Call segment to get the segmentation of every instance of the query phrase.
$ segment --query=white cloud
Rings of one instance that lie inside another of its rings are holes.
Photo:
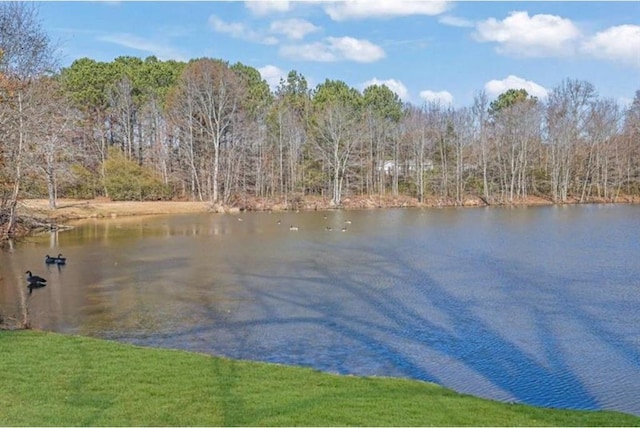
[[[539,14],[530,17],[526,11],[511,12],[509,16],[501,21],[491,18],[477,24],[474,36],[479,42],[494,42],[498,44],[497,51],[499,53],[527,57],[535,57],[558,56],[574,53],[576,40],[582,37],[579,30],[570,20],[553,15]]]
[[[453,103],[453,97],[451,93],[447,91],[440,91],[422,90],[419,95],[422,99],[428,102],[433,102],[442,104],[449,105]]]
[[[596,34],[585,41],[582,46],[582,51],[587,54],[596,58],[622,62],[636,67],[640,67],[640,26],[636,25],[622,25],[609,28]]]
[[[381,80],[374,78],[361,84],[361,89],[365,90],[364,89],[370,86],[375,85],[381,86],[383,85],[395,93],[404,101],[409,101],[409,94],[407,89],[405,85],[401,81],[394,79]]]
[[[301,45],[286,45],[281,47],[279,51],[280,55],[292,59],[321,62],[334,62],[339,60],[335,53],[331,50],[329,46],[320,42]]]
[[[345,60],[366,63],[376,61],[385,57],[386,54],[382,48],[366,40],[347,37],[335,38],[337,37],[328,37],[321,42],[299,45],[293,45],[283,46],[280,50],[281,55],[289,58],[320,62],[333,62]]]
[[[303,19],[294,18],[294,19],[281,20],[272,22],[270,26],[271,33],[282,34],[293,40],[299,40],[303,38],[308,34],[319,30],[319,28],[310,22]]]
[[[320,28],[303,19],[294,19],[280,20],[272,22],[268,31],[260,31],[253,28],[242,22],[227,22],[215,15],[209,16],[209,25],[214,31],[228,35],[232,37],[258,43],[269,45],[273,45],[278,43],[277,37],[268,34],[269,32],[284,35],[290,39],[297,40],[304,38],[309,33],[319,30]]]
[[[449,9],[450,2],[442,0],[431,0],[427,1],[421,0],[342,0],[344,1],[326,2],[325,11],[333,20],[340,21],[352,19],[375,18],[388,18],[400,16],[419,15],[427,15],[431,16],[440,14]]]
[[[514,75],[510,75],[503,80],[491,80],[485,84],[484,88],[488,95],[495,98],[496,97],[510,89],[525,89],[529,95],[542,99],[546,98],[548,94],[548,91],[540,85],[532,81],[529,81]]]
[[[451,15],[444,15],[438,18],[438,22],[442,24],[457,27],[474,27],[475,25],[473,21],[463,18]]]
[[[286,73],[281,69],[276,66],[272,65],[266,65],[266,66],[258,68],[262,78],[267,82],[272,90],[275,90],[279,85],[281,79],[286,77]]]
[[[228,34],[234,37],[242,37],[245,30],[245,26],[241,23],[230,23],[226,22],[214,15],[209,16],[209,24],[215,31]]]
[[[266,36],[246,26],[245,24],[237,22],[228,22],[224,21],[215,15],[211,15],[209,18],[209,24],[214,31],[221,33],[227,34],[235,38],[256,42],[268,45],[278,44],[277,38],[270,36]]]
[[[245,1],[245,7],[250,10],[253,14],[260,15],[265,15],[274,12],[286,12],[290,10],[290,2],[286,0],[257,0],[252,1]]]
[[[99,37],[98,40],[116,44],[122,46],[132,49],[149,53],[161,60],[167,60],[171,59],[181,61],[185,61],[187,60],[186,56],[182,54],[177,50],[169,46],[164,42],[159,42],[148,40],[132,34],[126,33],[118,33]]]
[[[385,57],[385,53],[382,48],[366,40],[349,37],[342,37],[338,38],[334,37],[328,37],[326,40],[328,41],[330,46],[344,58],[353,60],[357,62],[372,62]]]

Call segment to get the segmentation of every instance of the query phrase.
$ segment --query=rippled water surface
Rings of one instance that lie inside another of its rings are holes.
[[[138,344],[191,350],[232,357],[306,366],[336,373],[407,377],[435,382],[458,391],[495,399],[551,407],[586,409],[612,409],[640,415],[640,272],[640,206],[597,205],[560,207],[400,210],[334,212],[213,214],[86,221],[72,230],[39,237],[0,254],[0,312],[7,314],[19,307],[26,269],[49,279],[48,286],[34,291],[27,300],[35,324],[44,329],[115,339]],[[66,267],[46,267],[43,255],[62,252],[69,260]]]

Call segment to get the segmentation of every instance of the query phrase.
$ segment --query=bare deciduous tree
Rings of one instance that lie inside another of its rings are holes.
[[[183,103],[190,107],[191,111],[177,111],[181,118],[181,126],[192,127],[190,138],[197,137],[204,138],[207,143],[207,150],[212,149],[211,164],[211,172],[207,181],[211,203],[218,203],[220,198],[220,183],[219,176],[221,161],[221,147],[224,141],[230,142],[229,136],[235,115],[239,108],[239,103],[242,96],[240,86],[234,73],[225,62],[217,60],[201,59],[191,63],[185,68],[178,85],[179,95],[187,100]]]
[[[596,97],[595,87],[588,82],[567,79],[553,89],[548,98],[546,119],[550,150],[552,198],[555,202],[567,202],[574,171],[574,157],[577,145],[584,139],[586,127],[590,112],[591,103]]]
[[[358,142],[359,131],[357,127],[359,120],[359,113],[352,107],[339,102],[325,106],[318,114],[316,127],[317,135],[315,142],[317,150],[330,169],[332,180],[332,194],[331,205],[340,205],[342,197],[343,184],[352,153]]]
[[[0,126],[3,131],[3,137],[0,150],[4,162],[0,167],[0,175],[7,184],[2,187],[12,189],[4,194],[0,207],[0,240],[11,236],[16,222],[16,206],[19,198],[25,158],[26,145],[29,137],[29,114],[33,106],[32,87],[35,80],[55,67],[53,49],[37,18],[37,10],[33,4],[18,2],[9,3],[0,3],[0,86],[0,118],[5,120]]]
[[[71,165],[74,155],[70,143],[75,117],[57,83],[51,79],[42,78],[33,85],[33,108],[29,119],[31,123],[31,144],[28,157],[30,166],[44,173],[48,193],[49,207],[55,210],[57,195],[57,179],[60,173],[65,171],[65,166]]]
[[[486,92],[482,91],[475,95],[472,110],[473,116],[475,121],[474,126],[474,142],[475,146],[479,147],[480,155],[480,162],[482,173],[482,195],[485,203],[489,203],[490,199],[490,192],[488,176],[488,161],[489,157],[488,138],[488,131],[487,127],[489,102]]]

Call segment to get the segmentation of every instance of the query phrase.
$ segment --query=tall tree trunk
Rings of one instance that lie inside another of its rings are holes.
[[[18,145],[15,166],[14,184],[9,203],[9,214],[6,231],[5,239],[12,237],[17,219],[17,204],[19,197],[21,180],[22,178],[22,168],[25,133],[25,126],[23,114],[24,107],[23,104],[22,94],[19,90],[17,95],[18,107]]]

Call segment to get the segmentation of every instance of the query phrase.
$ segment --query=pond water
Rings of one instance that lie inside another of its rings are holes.
[[[342,374],[405,377],[435,382],[457,391],[498,400],[572,409],[612,409],[640,415],[640,207],[628,204],[516,208],[418,209],[277,213],[208,214],[91,220],[78,223],[74,229],[34,238],[0,254],[0,313],[10,314],[26,301],[34,324],[41,329],[112,339],[142,345],[183,349],[237,358],[304,366]],[[25,270],[49,279],[46,287],[26,293]],[[43,259],[46,254],[68,256],[67,266],[46,266]]]

